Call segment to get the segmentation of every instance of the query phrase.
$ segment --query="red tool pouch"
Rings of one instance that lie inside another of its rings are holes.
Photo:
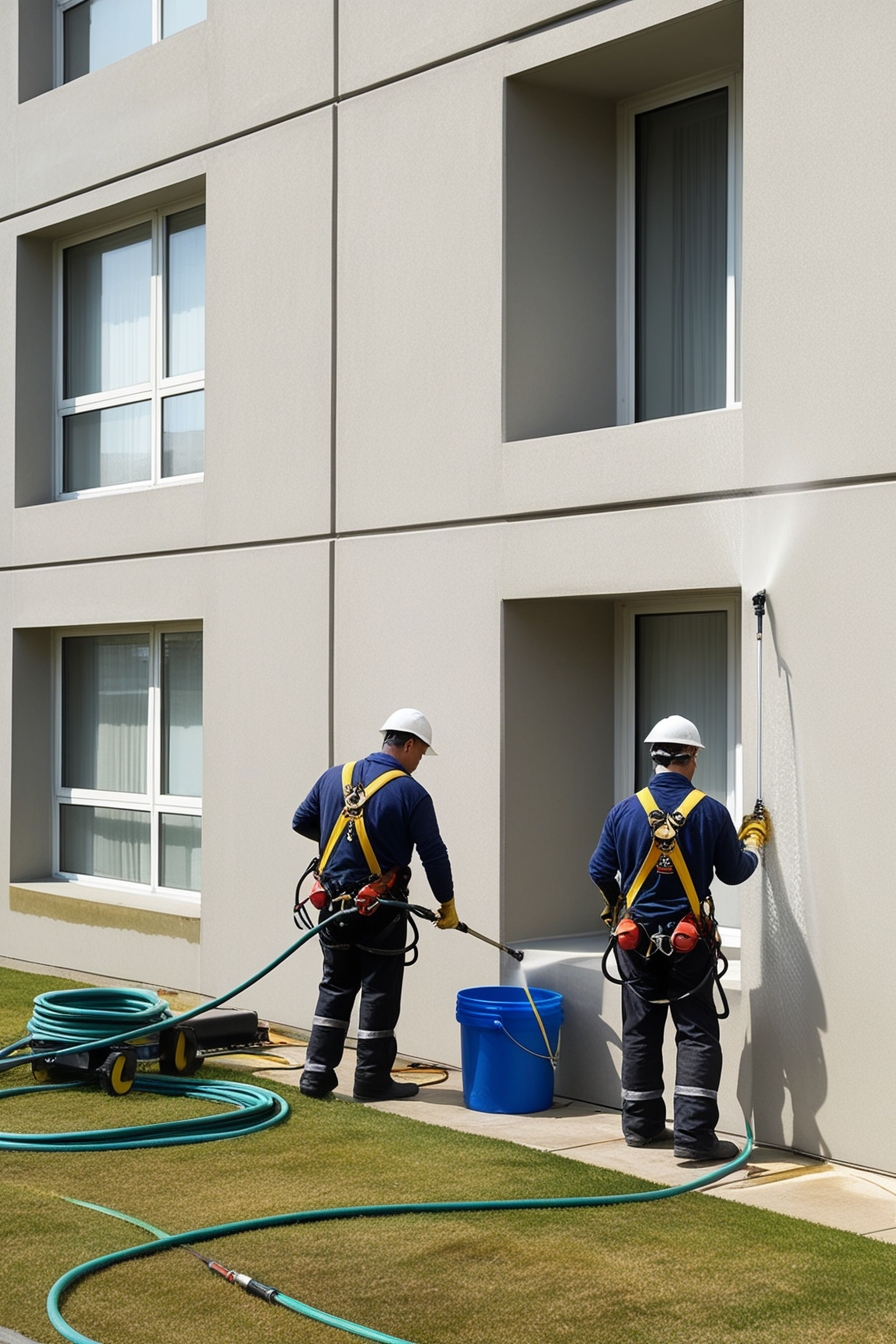
[[[700,931],[692,914],[688,914],[679,921],[671,936],[670,942],[674,951],[682,954],[692,952],[701,938]]]
[[[315,878],[308,898],[313,906],[319,910],[323,909],[327,902],[327,894],[319,879]]]
[[[624,917],[619,921],[615,931],[618,946],[625,951],[633,951],[637,949],[641,938],[641,930],[637,923],[628,917]]]

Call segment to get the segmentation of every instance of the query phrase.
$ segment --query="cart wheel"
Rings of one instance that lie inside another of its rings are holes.
[[[198,1048],[195,1033],[190,1027],[169,1029],[159,1033],[159,1072],[168,1075],[191,1075],[201,1066],[202,1060],[198,1053]]]
[[[109,1096],[122,1096],[127,1094],[131,1089],[136,1072],[137,1057],[133,1050],[123,1050],[110,1053],[97,1072],[100,1085]]]

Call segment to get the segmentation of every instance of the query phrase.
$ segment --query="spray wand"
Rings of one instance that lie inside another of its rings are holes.
[[[520,950],[514,949],[483,934],[471,928],[463,922],[459,922],[455,927],[457,931],[467,934],[507,954],[518,961],[522,961],[524,953]],[[396,901],[385,899],[380,899],[379,904],[385,906],[392,906],[406,910],[419,917],[435,923],[439,917],[437,912],[420,905],[409,905],[402,901]]]
[[[755,815],[762,815],[764,809],[762,799],[762,656],[763,621],[768,593],[764,589],[753,595],[752,602],[757,622],[757,785],[757,795],[754,811]]]

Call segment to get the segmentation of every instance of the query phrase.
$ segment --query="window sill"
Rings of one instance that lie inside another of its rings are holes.
[[[533,972],[539,967],[565,962],[572,963],[579,967],[595,968],[600,973],[600,964],[608,943],[608,934],[602,930],[596,932],[517,941],[512,944],[525,952],[525,964]],[[740,930],[720,926],[723,951],[730,965],[721,983],[726,991],[741,991]],[[611,970],[616,973],[611,957]]]
[[[76,924],[88,924],[107,928],[126,929],[141,933],[178,938],[198,944],[200,925],[200,897],[143,892],[109,886],[97,886],[82,882],[57,878],[36,882],[11,883],[9,889],[10,910],[14,912]]]

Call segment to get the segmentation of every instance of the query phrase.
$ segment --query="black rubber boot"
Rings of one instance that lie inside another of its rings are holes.
[[[725,1140],[714,1139],[713,1143],[705,1146],[691,1148],[676,1142],[674,1148],[674,1156],[679,1159],[702,1163],[721,1163],[729,1161],[738,1155],[740,1150],[735,1143]]]
[[[338,1081],[335,1074],[331,1071],[327,1073],[312,1071],[304,1071],[300,1077],[299,1086],[301,1093],[308,1097],[322,1099],[330,1095],[336,1086]]]
[[[383,1082],[376,1082],[372,1080],[355,1080],[353,1092],[353,1100],[362,1102],[386,1101],[390,1100],[405,1099],[415,1096],[419,1091],[418,1085],[414,1083],[399,1083],[389,1078]]]

